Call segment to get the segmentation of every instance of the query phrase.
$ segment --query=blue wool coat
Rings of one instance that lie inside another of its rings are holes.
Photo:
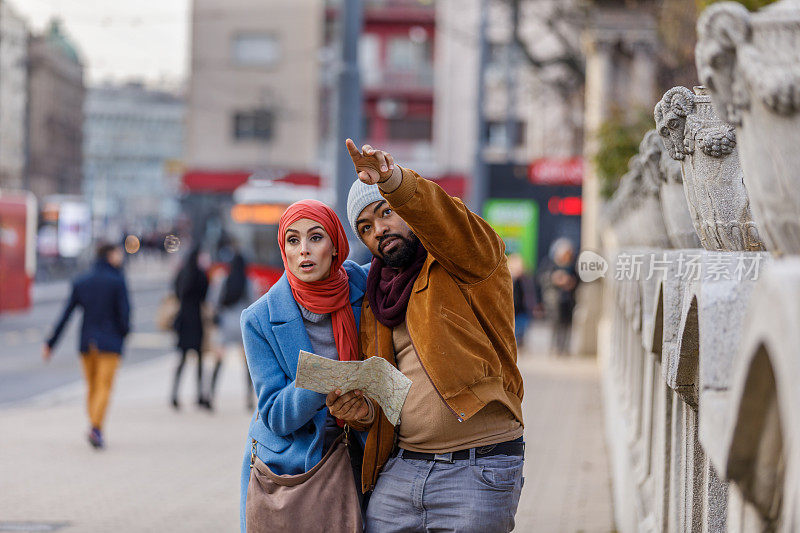
[[[242,496],[241,500],[242,526],[249,473],[251,439],[257,440],[257,456],[276,474],[298,474],[308,470],[321,460],[325,423],[328,411],[325,405],[325,395],[304,389],[295,388],[294,383],[300,350],[314,352],[300,312],[285,274],[264,296],[242,312],[241,325],[247,362],[257,397],[257,409],[251,421],[242,473]],[[358,328],[363,297],[366,287],[366,274],[364,269],[352,261],[345,261],[343,265],[349,277],[350,300]]]

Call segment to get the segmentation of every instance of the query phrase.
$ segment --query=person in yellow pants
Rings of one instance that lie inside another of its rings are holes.
[[[91,348],[90,351],[82,354],[81,358],[88,389],[87,400],[87,407],[91,426],[98,429],[102,428],[115,374],[120,361],[120,354],[109,352],[101,352]]]
[[[71,295],[52,335],[43,348],[43,358],[48,362],[52,355],[52,351],[74,310],[80,306],[83,312],[79,349],[88,389],[87,404],[91,427],[87,438],[93,447],[100,449],[105,446],[102,428],[115,374],[121,358],[123,342],[130,329],[130,307],[127,289],[121,269],[125,252],[118,246],[103,244],[97,248],[97,260],[92,270],[76,279],[73,283]]]

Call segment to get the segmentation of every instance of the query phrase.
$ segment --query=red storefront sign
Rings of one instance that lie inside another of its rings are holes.
[[[584,169],[584,162],[582,157],[573,157],[571,158],[540,158],[531,163],[529,167],[528,177],[530,182],[536,185],[581,185],[583,181]]]

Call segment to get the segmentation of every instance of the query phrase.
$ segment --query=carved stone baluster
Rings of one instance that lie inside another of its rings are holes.
[[[708,95],[702,87],[695,88],[695,93],[683,87],[675,87],[666,92],[661,101],[656,105],[654,113],[658,131],[670,156],[681,163],[684,189],[696,229],[704,248],[717,251],[759,251],[765,249],[749,208],[749,200],[736,150],[736,139],[733,127],[719,119],[715,114]]]

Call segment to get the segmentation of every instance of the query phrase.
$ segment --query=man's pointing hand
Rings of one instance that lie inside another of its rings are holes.
[[[353,162],[359,179],[363,182],[370,185],[386,181],[391,177],[395,168],[393,157],[389,153],[375,149],[369,145],[363,145],[361,152],[349,137],[346,141],[346,146]]]

